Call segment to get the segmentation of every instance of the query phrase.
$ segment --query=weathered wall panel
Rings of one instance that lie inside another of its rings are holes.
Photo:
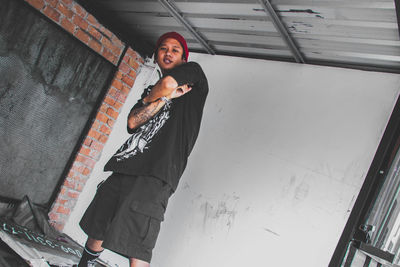
[[[0,19],[0,85],[0,159],[0,195],[18,199],[27,193],[35,203],[45,204],[49,200],[79,139],[98,100],[108,83],[110,75],[115,71],[113,66],[60,28],[50,22],[22,1],[1,0]]]

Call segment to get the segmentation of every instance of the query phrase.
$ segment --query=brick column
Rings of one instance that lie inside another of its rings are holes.
[[[129,47],[124,55],[122,55],[125,45],[122,41],[117,38],[114,34],[104,27],[90,14],[83,7],[71,0],[24,0],[89,47],[116,66],[122,56],[123,57],[108,91],[101,105],[90,129],[81,147],[63,184],[60,189],[56,199],[51,208],[49,214],[50,222],[57,230],[62,231],[72,210],[75,206],[78,198],[84,187],[84,186],[101,154],[104,146],[107,141],[124,103],[135,81],[137,72],[144,62],[141,56]]]

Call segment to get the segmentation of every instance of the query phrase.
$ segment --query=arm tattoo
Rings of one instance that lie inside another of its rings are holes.
[[[130,112],[129,117],[129,122],[134,126],[130,129],[134,129],[142,125],[148,121],[155,115],[157,114],[159,110],[163,107],[165,103],[162,101],[155,101],[145,106],[134,109]]]

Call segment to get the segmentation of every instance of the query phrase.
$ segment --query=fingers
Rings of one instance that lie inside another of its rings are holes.
[[[187,93],[191,90],[192,90],[192,87],[186,84],[184,85],[183,85],[179,87],[175,90],[174,91],[171,95],[171,98],[176,98],[181,96]]]
[[[178,87],[178,90],[184,94],[188,92],[193,88],[186,84],[180,87]]]

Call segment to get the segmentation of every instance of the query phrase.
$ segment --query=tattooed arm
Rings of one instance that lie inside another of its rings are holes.
[[[152,118],[165,104],[164,100],[159,99],[149,104],[148,104],[131,110],[128,116],[128,122],[127,126],[128,128],[128,132],[130,132],[142,125]]]
[[[191,87],[186,84],[178,87],[177,83],[172,77],[168,76],[168,77],[160,79],[147,96],[143,98],[144,106],[133,108],[128,116],[128,132],[131,133],[135,129],[145,123],[158,113],[158,111],[166,104],[160,97],[165,97],[169,99],[177,98],[185,94],[191,90]]]

